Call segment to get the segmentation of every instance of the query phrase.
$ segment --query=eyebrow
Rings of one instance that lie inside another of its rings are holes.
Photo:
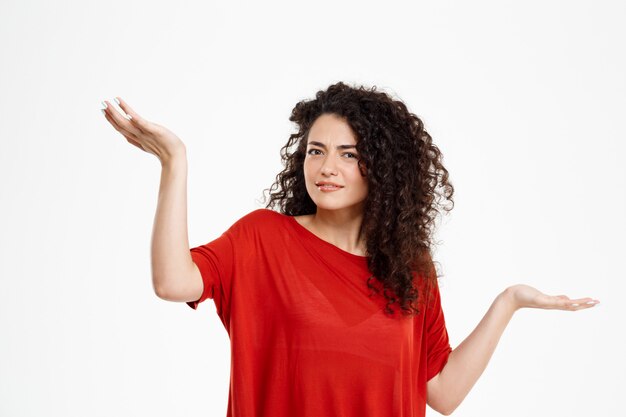
[[[352,145],[347,144],[343,145],[339,145],[335,148],[340,149],[349,149],[356,148],[356,145]],[[326,147],[323,143],[315,141],[310,141],[309,140],[308,145],[313,145],[318,146],[322,148],[326,149]]]

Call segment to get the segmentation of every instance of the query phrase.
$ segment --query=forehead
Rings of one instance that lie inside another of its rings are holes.
[[[321,114],[315,121],[311,127],[308,134],[308,139],[314,141],[325,143],[329,142],[331,143],[352,144],[356,144],[356,135],[348,123],[342,117],[332,114]]]

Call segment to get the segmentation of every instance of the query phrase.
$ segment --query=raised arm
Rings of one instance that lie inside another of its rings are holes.
[[[187,222],[187,162],[186,157],[183,152],[162,166],[161,180],[157,208],[154,221],[151,245],[151,258],[153,286],[156,293],[160,298],[170,301],[191,301],[199,299],[203,291],[203,283],[199,270],[192,260],[189,244]]]
[[[587,298],[572,300],[565,295],[551,296],[544,294],[532,287],[522,284],[518,284],[508,288],[498,295],[483,318],[475,329],[459,346],[452,350],[446,364],[440,373],[427,382],[427,402],[429,406],[444,415],[450,415],[460,404],[467,395],[485,369],[499,341],[502,334],[515,312],[521,308],[536,308],[575,311],[595,306],[600,301]]]
[[[128,117],[123,116],[105,101],[103,112],[107,120],[133,145],[158,157],[162,167],[160,186],[151,242],[151,258],[152,280],[154,291],[160,298],[172,301],[192,301],[200,298],[203,290],[203,282],[197,266],[192,261],[188,239],[187,218],[187,162],[185,145],[176,135],[163,126],[147,121],[138,114],[124,101],[117,97],[116,101]]]

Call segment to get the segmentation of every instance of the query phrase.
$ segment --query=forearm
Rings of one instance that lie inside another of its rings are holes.
[[[452,350],[447,362],[439,376],[440,390],[446,399],[447,405],[446,409],[451,413],[464,399],[485,369],[499,341],[501,336],[516,310],[509,290],[505,291],[498,295],[481,321],[473,331],[459,346]]]
[[[158,295],[164,294],[170,286],[174,285],[176,279],[178,279],[193,267],[189,247],[187,220],[187,164],[186,153],[182,152],[162,165],[161,180],[155,217],[154,221],[151,248],[151,260],[153,287]]]

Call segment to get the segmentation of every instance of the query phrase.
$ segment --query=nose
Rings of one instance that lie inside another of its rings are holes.
[[[337,176],[337,172],[334,158],[331,156],[329,156],[325,158],[321,168],[321,171],[322,175],[326,176],[333,175]]]

